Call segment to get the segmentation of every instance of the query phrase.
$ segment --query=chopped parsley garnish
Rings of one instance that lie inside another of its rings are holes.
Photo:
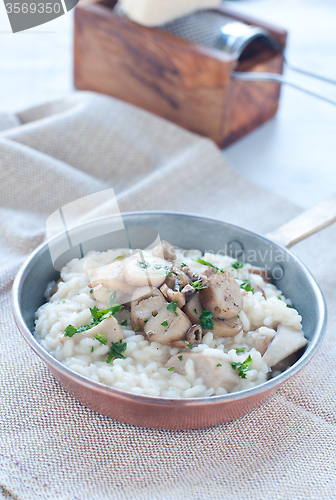
[[[181,264],[181,268],[187,267],[187,263],[186,265],[183,261]]]
[[[106,363],[110,363],[112,359],[118,357],[116,358],[126,359],[126,358],[122,353],[126,350],[127,346],[127,343],[123,343],[121,338],[121,340],[115,343],[112,343],[108,357],[106,361]]]
[[[65,300],[64,301],[63,299],[62,304],[65,304]]]
[[[277,296],[278,300],[282,301],[280,300],[282,300],[281,296]]]
[[[178,358],[181,362],[183,358],[181,354],[179,357],[178,355]]]
[[[192,259],[194,260],[198,263],[199,263],[203,265],[211,267],[215,269],[220,273],[224,273],[225,271],[210,263],[200,258],[196,259],[198,260]]]
[[[285,305],[289,308],[293,308],[294,310],[294,306],[293,306],[289,304]]]
[[[207,286],[203,286],[202,280],[200,278],[199,280],[192,282],[191,285],[195,290],[199,290],[208,288]]]
[[[173,371],[174,369],[174,367],[170,367],[169,369],[168,367],[168,371]]]
[[[168,321],[166,320],[162,322],[161,325],[162,326],[168,326]]]
[[[144,321],[145,325],[148,321],[148,319],[145,319]]]
[[[236,348],[236,352],[237,354],[242,353],[246,350],[246,347],[242,347],[240,348]]]
[[[100,324],[103,320],[115,315],[124,306],[113,303],[115,304],[110,307],[104,310],[100,310],[95,306],[90,309],[92,317],[92,321],[90,324],[81,326],[77,328],[70,324],[65,328],[65,332],[64,337],[71,337],[76,334],[86,331]]]
[[[164,275],[168,276],[170,273],[170,267],[166,265],[154,264],[153,266],[156,271],[156,274]],[[176,274],[175,272],[174,274]]]
[[[209,311],[205,310],[203,310],[200,316],[199,321],[200,324],[203,329],[212,330],[214,329],[214,322],[212,319],[213,315],[214,314]]]
[[[178,301],[174,301],[170,302],[167,306],[167,310],[170,311],[176,312],[177,304],[178,306]]]
[[[250,280],[243,280],[243,282],[240,286],[240,288],[244,289],[247,292],[251,291],[254,295],[254,289],[251,284]]]
[[[122,254],[114,258],[113,261],[117,260],[122,259],[125,257],[125,253],[122,253]]]
[[[145,261],[138,260],[139,264],[142,269],[145,269],[149,267],[149,263]]]
[[[194,310],[195,314],[198,314],[197,309],[196,311],[196,307]]]
[[[237,269],[239,269],[243,267],[244,265],[244,263],[240,261],[237,260],[237,261],[232,264],[232,268]]]
[[[90,289],[90,294],[93,294],[93,289]]]
[[[246,372],[252,369],[248,367],[252,364],[253,359],[252,361],[250,354],[245,360],[244,362],[231,362],[231,365],[233,369],[237,371],[239,376],[244,379],[246,379]]]
[[[141,329],[141,327],[140,326],[136,326],[134,329],[134,332],[140,331]]]
[[[125,326],[126,328],[127,324],[127,320],[124,320],[121,324],[121,326]]]
[[[219,363],[215,366],[220,367],[223,365]]]
[[[105,345],[107,345],[107,336],[105,334],[101,334],[97,333],[98,334],[93,335],[93,338],[97,340],[101,343]]]
[[[91,349],[91,353],[94,352],[94,346],[92,346]]]

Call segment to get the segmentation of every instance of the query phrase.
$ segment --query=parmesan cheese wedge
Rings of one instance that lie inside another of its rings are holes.
[[[159,26],[201,9],[207,9],[217,7],[221,2],[221,0],[119,0],[119,3],[126,15],[132,20],[142,25],[149,27]]]

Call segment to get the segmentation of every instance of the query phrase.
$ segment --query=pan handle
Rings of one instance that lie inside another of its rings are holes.
[[[286,223],[279,228],[267,234],[266,236],[277,243],[288,248],[289,248],[300,241],[326,227],[336,221],[336,194],[331,197],[321,202],[312,208],[305,211],[297,217]]]

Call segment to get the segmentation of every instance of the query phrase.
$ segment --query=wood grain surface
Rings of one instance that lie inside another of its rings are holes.
[[[279,84],[273,83],[232,81],[231,70],[268,71],[282,72],[282,56],[271,51],[266,51],[241,63],[218,50],[197,45],[158,30],[137,25],[126,18],[118,16],[112,9],[116,2],[103,3],[92,0],[87,0],[77,6],[75,13],[75,34],[74,77],[75,85],[78,89],[97,91],[126,101],[152,112],[194,132],[211,138],[220,146],[226,146],[244,135],[274,115],[277,109],[279,94]],[[285,40],[285,32],[279,30],[277,36]]]

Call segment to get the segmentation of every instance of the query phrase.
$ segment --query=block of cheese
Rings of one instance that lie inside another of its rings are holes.
[[[207,9],[217,7],[221,2],[221,0],[119,0],[119,4],[124,12],[130,19],[142,25],[149,27],[160,26],[166,23],[201,9]]]

